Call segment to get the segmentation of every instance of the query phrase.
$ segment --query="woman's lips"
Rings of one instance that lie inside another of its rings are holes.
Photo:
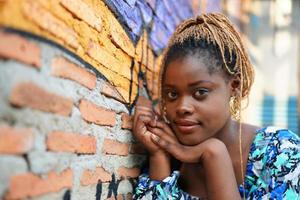
[[[182,133],[190,133],[194,131],[194,129],[196,129],[200,124],[198,122],[183,120],[179,120],[181,121],[175,121],[176,128]]]

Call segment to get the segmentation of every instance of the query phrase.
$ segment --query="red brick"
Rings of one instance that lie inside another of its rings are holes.
[[[133,123],[133,117],[125,113],[123,113],[121,114],[122,124],[122,128],[125,129],[132,129]]]
[[[48,150],[58,152],[69,152],[85,154],[89,154],[96,153],[96,141],[95,137],[91,136],[75,134],[76,133],[68,133],[59,131],[55,131],[50,133],[47,138],[47,146]]]
[[[105,82],[102,87],[101,92],[103,94],[108,97],[112,98],[118,101],[125,103],[125,100],[115,88],[109,84]]]
[[[61,0],[60,3],[66,8],[74,14],[74,15],[80,19],[81,19],[87,23],[92,27],[96,29],[97,31],[101,32],[102,28],[102,21],[99,14],[97,14],[95,10],[91,6],[80,0],[75,1],[71,0]]]
[[[34,137],[33,134],[32,129],[26,128],[15,128],[4,125],[0,125],[0,154],[23,154],[28,152],[33,146]]]
[[[85,170],[82,175],[81,178],[81,185],[85,186],[88,185],[97,184],[99,180],[102,182],[110,182],[112,179],[111,174],[106,171],[101,167],[97,167],[95,171],[89,170]]]
[[[132,145],[131,143],[130,149],[130,153],[135,154],[146,154],[146,150],[145,149],[141,143],[133,143]]]
[[[140,168],[135,167],[133,168],[128,168],[123,166],[119,168],[118,171],[118,175],[125,178],[135,178],[139,176],[140,174]]]
[[[5,33],[0,31],[0,57],[2,57],[8,59],[14,59],[16,60],[35,67],[40,69],[41,65],[41,51],[39,47],[33,43],[20,36],[16,35],[17,34]]]
[[[108,154],[116,155],[125,156],[129,154],[129,144],[125,143],[117,142],[119,141],[109,139],[105,139],[103,145],[103,152],[107,154]]]
[[[32,82],[22,82],[15,86],[10,96],[10,103],[15,106],[22,107],[29,107],[47,112],[50,112],[58,114],[65,116],[69,116],[72,110],[72,108],[73,104],[71,99],[63,97],[47,91],[42,88],[39,86]]]
[[[81,100],[79,107],[81,113],[83,118],[84,119],[89,122],[95,123],[99,125],[101,125],[114,126],[116,122],[116,113],[112,111],[102,107],[96,105],[86,100]]]
[[[77,82],[86,87],[90,89],[94,89],[96,85],[96,76],[83,68],[78,66],[73,63],[62,57],[58,57],[60,58],[55,58],[52,63],[52,75],[60,77],[69,79]]]
[[[5,199],[24,199],[30,197],[35,197],[44,194],[52,192],[57,192],[62,189],[65,188],[71,188],[72,186],[72,179],[73,175],[71,170],[67,169],[60,174],[58,176],[57,174],[53,172],[49,173],[47,177],[46,178],[42,178],[34,174],[30,173],[28,173],[12,176],[10,180],[9,189]]]

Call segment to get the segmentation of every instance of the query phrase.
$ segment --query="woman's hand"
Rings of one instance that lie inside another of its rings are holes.
[[[152,133],[151,138],[156,145],[168,152],[173,156],[180,161],[184,163],[200,163],[203,167],[206,183],[205,181],[208,197],[208,199],[240,199],[240,195],[237,189],[237,185],[231,159],[226,146],[223,142],[218,139],[214,138],[210,138],[204,141],[200,144],[193,146],[188,146],[180,144],[174,136],[173,132],[167,128],[165,124],[158,122],[157,123],[156,127],[149,127],[150,132]]]
[[[219,157],[223,154],[228,154],[227,148],[223,142],[215,138],[210,138],[204,141],[200,144],[193,146],[189,146],[179,143],[173,132],[168,125],[161,121],[157,121],[156,127],[152,126],[148,126],[148,130],[152,133],[151,138],[154,143],[162,149],[169,153],[178,160],[185,163],[200,163],[210,156],[220,154]]]
[[[151,134],[152,134],[147,127],[154,126],[155,126],[156,122],[158,118],[158,115],[153,111],[151,102],[145,98],[140,96],[136,104],[133,121],[133,133],[139,142],[142,143],[150,155],[155,155],[158,153],[162,154],[161,153],[165,154],[167,153],[151,140]]]
[[[150,155],[158,153],[160,151],[162,151],[163,150],[150,139],[151,133],[147,128],[151,123],[154,123],[151,121],[155,120],[155,116],[153,112],[145,107],[136,107],[135,113],[134,115],[133,132],[138,141],[143,144],[146,149],[150,154]]]
[[[162,180],[168,176],[169,176],[171,171],[169,153],[155,144],[151,138],[152,132],[148,129],[151,127],[156,127],[158,116],[157,114],[153,112],[152,108],[151,103],[145,99],[141,100],[141,96],[136,104],[133,122],[133,132],[138,141],[142,143],[149,153],[149,175],[152,180]]]

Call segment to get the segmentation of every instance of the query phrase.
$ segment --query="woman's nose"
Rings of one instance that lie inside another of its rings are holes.
[[[179,102],[176,109],[176,114],[180,116],[182,116],[192,114],[194,109],[193,110],[193,106],[192,104],[189,100],[188,98],[182,98]]]

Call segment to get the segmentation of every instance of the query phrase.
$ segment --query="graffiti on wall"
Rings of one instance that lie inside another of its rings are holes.
[[[74,1],[68,0],[55,0],[51,1],[41,0],[13,0],[0,2],[0,23],[3,27],[7,27],[27,32],[46,39],[58,44],[80,58],[99,72],[110,82],[117,91],[124,103],[130,106],[134,101],[138,93],[138,85],[143,81],[146,86],[150,97],[153,99],[158,99],[158,88],[152,85],[157,85],[159,76],[160,57],[159,56],[163,48],[166,46],[168,39],[178,23],[183,20],[192,16],[199,11],[197,1],[149,0],[109,0],[103,1],[81,0]]]

